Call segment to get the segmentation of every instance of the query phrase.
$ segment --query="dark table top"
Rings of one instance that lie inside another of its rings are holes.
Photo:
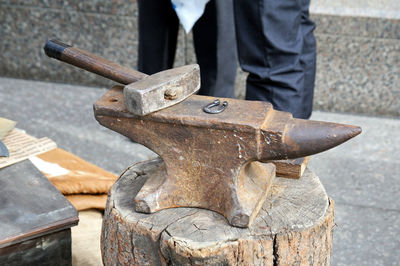
[[[30,239],[74,226],[78,223],[78,212],[69,202],[51,183],[46,177],[42,175],[32,163],[28,159],[4,168],[0,169],[0,248],[4,247]]]

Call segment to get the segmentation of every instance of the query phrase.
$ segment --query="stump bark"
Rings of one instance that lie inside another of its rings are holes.
[[[102,260],[105,265],[266,265],[329,265],[332,245],[332,231],[334,224],[334,202],[329,199],[317,176],[307,168],[301,179],[276,178],[270,195],[250,228],[238,228],[230,226],[225,218],[219,214],[211,211],[194,208],[175,208],[163,210],[152,214],[136,213],[134,206],[134,198],[148,177],[161,162],[160,158],[130,166],[120,177],[109,192],[103,223],[101,239]]]

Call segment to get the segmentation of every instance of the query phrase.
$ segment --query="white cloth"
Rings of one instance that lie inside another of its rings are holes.
[[[196,22],[202,15],[204,13],[205,5],[210,1],[208,0],[171,0],[172,5],[186,33],[189,33]]]

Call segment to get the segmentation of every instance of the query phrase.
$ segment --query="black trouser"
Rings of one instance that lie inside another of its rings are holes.
[[[195,51],[201,74],[201,88],[198,94],[222,97],[234,98],[234,87],[237,65],[237,54],[234,25],[232,0],[211,0],[207,5],[203,16],[198,20],[193,28],[193,35]],[[173,67],[179,26],[179,21],[172,7],[170,0],[139,0],[139,41],[138,70],[148,74],[152,74]]]
[[[275,109],[291,112],[294,117],[307,118],[311,115],[313,98],[316,60],[316,45],[313,33],[314,23],[310,20],[308,11],[310,0],[234,0],[235,20],[240,64],[243,70],[249,73],[247,80],[246,99],[253,100],[269,101],[273,104]]]

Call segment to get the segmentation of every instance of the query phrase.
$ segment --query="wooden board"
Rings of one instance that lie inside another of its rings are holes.
[[[212,211],[194,208],[174,208],[160,211],[153,214],[142,214],[134,211],[134,198],[148,177],[161,161],[156,159],[135,165],[127,169],[115,184],[110,191],[103,222],[101,248],[104,265],[135,265],[279,265],[306,264],[329,265],[332,244],[333,212],[334,204],[328,197],[317,176],[307,169],[300,179],[276,178],[272,188],[271,196],[263,205],[261,210],[250,228],[246,229],[233,227],[229,225],[224,217]]]
[[[274,163],[276,167],[276,175],[282,177],[299,179],[302,176],[308,164],[310,156],[306,156],[308,157],[303,157],[295,159],[284,160],[280,160],[272,161],[272,163]]]
[[[0,248],[48,234],[68,228],[78,223],[78,213],[74,208],[55,187],[51,184],[49,180],[45,177],[33,166],[28,159],[19,163],[0,169]]]

